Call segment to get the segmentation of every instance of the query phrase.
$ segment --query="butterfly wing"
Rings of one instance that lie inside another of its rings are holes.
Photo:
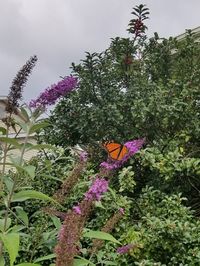
[[[122,160],[127,153],[128,153],[128,149],[123,145],[118,143],[112,142],[107,142],[103,144],[103,145],[107,151],[109,155],[110,158],[114,160]]]
[[[128,152],[128,150],[126,146],[122,145],[121,148],[120,153],[118,155],[118,159],[116,160],[122,160]]]

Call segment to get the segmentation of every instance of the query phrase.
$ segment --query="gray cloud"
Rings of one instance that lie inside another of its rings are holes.
[[[128,36],[126,29],[128,23],[131,18],[132,7],[137,4],[144,3],[150,8],[151,15],[148,24],[150,37],[155,30],[162,36],[174,36],[184,32],[186,28],[193,28],[200,25],[199,12],[200,8],[200,4],[199,0],[170,0],[166,1],[162,0],[148,0],[144,1],[120,0],[15,0],[0,0],[0,71],[1,75],[0,84],[0,95],[5,95],[9,92],[9,87],[13,78],[19,69],[31,55],[36,54],[39,60],[27,85],[24,94],[26,100],[36,97],[44,88],[58,80],[60,75],[65,75],[70,73],[69,67],[72,61],[79,62],[79,60],[84,58],[84,51],[103,51],[109,44],[111,37],[120,36]]]

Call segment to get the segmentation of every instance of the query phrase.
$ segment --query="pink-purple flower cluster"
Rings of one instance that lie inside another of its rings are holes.
[[[131,249],[135,248],[137,246],[134,244],[130,244],[120,247],[117,249],[117,253],[122,254],[128,253]]]
[[[108,170],[114,170],[119,168],[132,156],[137,152],[138,152],[144,143],[145,141],[145,139],[137,139],[139,140],[135,140],[129,141],[124,144],[127,148],[128,149],[128,153],[124,156],[122,160],[116,161],[118,160],[113,160],[109,158],[108,158],[107,162],[103,162],[99,165],[102,167],[107,169]]]
[[[144,143],[145,141],[144,137],[143,139],[139,139],[126,142],[124,145],[128,148],[129,152],[128,154],[129,158],[137,152],[138,152]]]
[[[73,210],[74,210],[76,214],[81,214],[81,209],[79,205],[75,206],[74,205]]]
[[[119,212],[124,215],[125,213],[125,212],[124,208],[119,208]]]
[[[85,199],[88,200],[95,200],[99,201],[101,198],[102,194],[106,192],[108,189],[108,181],[104,179],[98,178],[96,178],[93,182],[87,193],[85,195]]]
[[[78,83],[78,79],[77,78],[72,76],[68,76],[63,79],[56,84],[51,85],[50,87],[46,88],[44,92],[40,94],[38,98],[30,101],[29,106],[34,108],[41,107],[46,108],[46,106],[55,104],[57,100],[61,97],[66,95],[70,92],[75,89]]]
[[[86,151],[82,151],[79,156],[80,161],[85,162],[87,161],[88,157],[88,153]]]

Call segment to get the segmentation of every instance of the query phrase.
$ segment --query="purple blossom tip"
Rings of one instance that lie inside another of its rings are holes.
[[[124,208],[120,208],[119,211],[119,212],[124,215],[125,213],[125,212]]]
[[[88,153],[86,151],[82,151],[79,156],[80,160],[80,161],[85,162],[87,161],[88,157]]]
[[[80,214],[81,214],[81,210],[79,206],[74,206],[73,209],[75,212],[75,213]]]
[[[145,138],[141,139],[139,139],[126,142],[124,145],[128,148],[129,152],[128,153],[129,157],[133,155],[140,150],[145,141]]]
[[[100,166],[107,169],[108,170],[113,170],[119,168],[119,163],[117,160],[116,162],[114,161],[109,160],[111,161],[103,162],[101,163]]]
[[[46,108],[46,106],[55,104],[57,100],[61,97],[66,95],[70,92],[75,89],[78,83],[78,79],[77,78],[72,76],[68,76],[63,79],[56,84],[51,85],[50,87],[46,88],[44,92],[40,94],[38,98],[30,101],[29,106],[33,108],[38,108],[38,107],[42,108]]]
[[[103,193],[105,193],[108,189],[108,181],[104,179],[96,178],[93,182],[90,188],[86,194],[85,195],[85,199],[90,200],[95,200],[99,201],[101,198]]]
[[[134,244],[127,244],[129,245],[125,245],[123,246],[118,248],[116,252],[119,254],[123,254],[127,253],[132,249],[136,247],[136,245]]]

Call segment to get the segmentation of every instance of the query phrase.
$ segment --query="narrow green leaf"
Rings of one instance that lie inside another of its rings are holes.
[[[30,263],[25,263],[27,262],[15,265],[16,266],[42,266],[40,264]]]
[[[41,174],[42,177],[49,179],[56,180],[56,181],[63,182],[63,179],[55,177],[56,176],[53,176],[45,174]]]
[[[117,265],[115,262],[109,261],[102,261],[103,265]]]
[[[27,227],[29,222],[27,213],[24,211],[22,207],[15,207],[17,214],[18,218],[23,221],[23,222]]]
[[[5,219],[0,219],[0,231],[3,232],[4,232],[4,229]],[[6,231],[10,226],[11,224],[11,220],[8,216],[6,226]]]
[[[12,202],[20,202],[24,201],[28,199],[38,199],[47,201],[51,201],[55,203],[57,203],[54,199],[40,192],[33,190],[24,190],[19,192],[18,192],[13,195]]]
[[[13,233],[17,233],[24,229],[25,227],[26,226],[19,225],[15,225],[9,229],[8,232]],[[21,236],[21,233],[20,234]]]
[[[115,190],[113,190],[109,187],[108,189],[112,196],[113,196],[114,200],[116,200],[116,193],[113,191]]]
[[[57,230],[59,230],[61,227],[61,223],[59,218],[55,216],[50,216],[53,222],[53,223]]]
[[[22,114],[22,115],[27,122],[29,122],[29,116],[27,110],[23,107],[21,105],[20,110]]]
[[[51,259],[56,257],[56,255],[54,254],[49,254],[51,255],[44,256],[39,258],[34,261],[34,262],[38,262]]]
[[[84,237],[91,238],[106,240],[116,243],[121,244],[119,241],[115,239],[112,235],[101,231],[97,231],[89,230],[90,231],[86,231],[83,235]]]
[[[34,109],[32,113],[32,117],[36,120],[38,118],[43,114],[43,110],[40,110],[40,108],[35,108],[37,109]]]
[[[13,266],[15,260],[18,254],[19,248],[19,234],[15,233],[11,233],[6,235],[5,234],[1,234],[0,236],[8,253],[9,253],[10,262],[10,266]]]
[[[35,132],[48,126],[49,126],[49,123],[45,121],[43,122],[41,122],[32,126],[29,131],[30,135],[32,133],[36,133]]]
[[[28,148],[27,151],[29,150],[33,150],[34,148],[34,150],[49,149],[56,150],[56,147],[53,146],[49,144],[36,144],[38,145],[33,145]]]
[[[30,149],[35,145],[29,142],[26,143],[25,144],[23,143],[21,144],[21,148],[25,147],[26,150]]]
[[[24,122],[24,120],[22,120],[19,116],[15,115],[14,114],[14,119],[17,125],[18,124],[23,130],[23,131],[27,133],[28,131],[28,123]]]
[[[13,187],[14,182],[13,181],[10,177],[6,176],[4,176],[3,180],[5,184],[8,191],[11,192],[11,191]]]
[[[2,142],[10,144],[16,147],[17,148],[21,146],[16,139],[7,137],[0,137],[0,142]]]

